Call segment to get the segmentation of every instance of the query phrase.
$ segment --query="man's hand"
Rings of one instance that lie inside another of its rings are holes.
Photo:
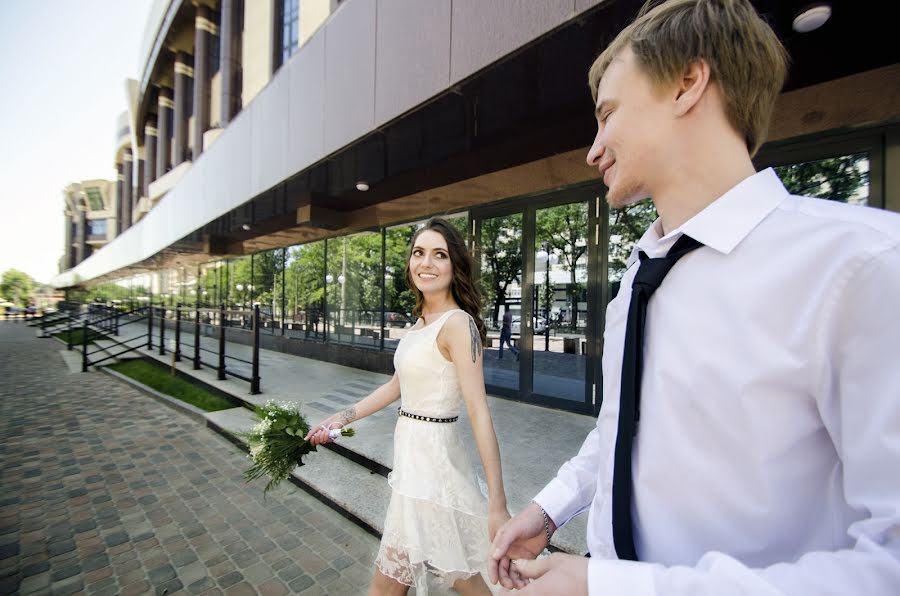
[[[534,559],[548,544],[542,511],[537,504],[531,503],[518,514],[508,521],[497,531],[490,549],[490,557],[488,561],[490,579],[492,583],[499,583],[507,589],[522,588],[527,583],[515,569],[511,569],[510,564],[511,559]],[[551,519],[550,528],[551,534],[556,528]]]
[[[513,561],[512,568],[527,584],[515,594],[523,596],[551,595],[564,594],[568,596],[587,596],[588,592],[587,578],[588,564],[588,559],[580,556],[559,553],[555,553],[548,557],[535,560],[525,560],[517,559]]]

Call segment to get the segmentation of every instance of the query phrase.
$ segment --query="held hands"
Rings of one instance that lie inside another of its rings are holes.
[[[344,426],[340,419],[342,414],[335,414],[311,428],[304,439],[314,446],[316,446],[334,441],[328,433],[333,429],[338,429]]]
[[[523,581],[522,586],[516,593],[525,596],[532,596],[548,594],[564,594],[573,596],[588,595],[587,579],[588,559],[581,556],[558,553],[554,553],[548,557],[535,560],[527,560],[517,559],[512,562],[512,572]]]
[[[488,561],[490,579],[493,584],[498,582],[506,589],[522,589],[529,583],[516,566],[511,566],[511,559],[535,559],[548,544],[543,515],[538,504],[532,503],[497,530],[490,548],[490,557]],[[556,528],[551,519],[550,524],[551,534]]]

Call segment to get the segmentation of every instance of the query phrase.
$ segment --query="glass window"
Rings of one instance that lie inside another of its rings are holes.
[[[519,390],[519,351],[521,338],[521,324],[523,269],[522,240],[523,232],[523,213],[514,214],[484,219],[481,224],[481,287],[484,309],[483,316],[488,335],[484,353],[484,367],[485,381],[488,385],[513,390]]]
[[[380,347],[381,290],[382,269],[381,248],[381,234],[376,232],[365,232],[360,234],[328,240],[327,292],[329,341],[345,343],[370,347]]]
[[[323,240],[289,248],[285,277],[287,309],[287,326],[286,335],[290,337],[312,339],[324,339],[325,288],[324,284],[325,266],[325,241]]]
[[[613,299],[618,293],[620,283],[626,269],[628,260],[635,245],[658,216],[651,200],[645,200],[625,208],[616,210],[610,209],[609,216],[608,276],[609,288],[609,300]]]
[[[96,220],[89,220],[88,224],[89,230],[89,236],[100,236],[105,237],[107,233],[107,219],[98,219]]]
[[[416,318],[413,314],[415,303],[415,297],[406,280],[405,272],[410,242],[419,224],[406,224],[385,229],[385,265],[384,269],[385,291],[385,313],[384,344],[386,349],[394,350],[408,328],[415,324]]]
[[[99,189],[95,188],[87,188],[86,191],[89,206],[91,211],[99,211],[104,209],[104,203]]]
[[[280,29],[281,39],[281,51],[280,56],[282,64],[286,63],[291,56],[299,50],[299,0],[283,0],[281,7],[281,25]]]
[[[812,161],[782,165],[774,168],[789,192],[798,195],[821,198],[859,205],[869,205],[869,153],[862,152]]]
[[[535,258],[532,350],[534,355],[533,366],[533,391],[537,394],[580,402],[585,400],[587,350],[586,338],[588,317],[586,292],[588,280],[587,264],[588,256],[588,202],[580,202],[537,210],[535,222]],[[514,318],[513,332],[517,331]]]

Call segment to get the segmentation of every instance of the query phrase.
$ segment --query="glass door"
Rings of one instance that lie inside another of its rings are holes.
[[[603,312],[605,304],[601,300],[601,263],[606,261],[597,248],[605,233],[601,234],[602,187],[592,184],[473,211],[476,262],[480,265],[480,280],[488,338],[485,353],[485,380],[489,392],[528,402],[584,413],[595,413],[603,397],[598,393]]]
[[[480,269],[479,279],[483,302],[483,317],[487,330],[484,354],[484,365],[485,381],[491,391],[514,397],[518,397],[520,386],[520,356],[522,333],[522,288],[524,268],[522,248],[523,216],[520,212],[483,218],[476,222],[476,262]]]

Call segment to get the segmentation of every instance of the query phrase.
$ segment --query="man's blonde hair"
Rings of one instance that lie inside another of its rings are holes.
[[[762,20],[748,0],[669,0],[657,5],[651,0],[641,10],[636,20],[624,29],[594,62],[589,72],[589,85],[596,105],[600,80],[613,59],[626,48],[631,49],[639,65],[657,87],[675,82],[693,61],[702,60],[710,66],[711,78],[722,89],[726,118],[745,139],[749,154],[754,155],[765,139],[775,101],[785,82],[788,58],[785,49],[769,25]]]

